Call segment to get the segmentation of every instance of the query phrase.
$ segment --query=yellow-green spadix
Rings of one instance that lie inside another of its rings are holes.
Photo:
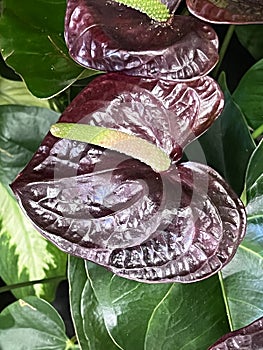
[[[159,0],[114,0],[114,1],[127,6],[135,9],[141,12],[146,14],[152,19],[159,22],[165,22],[170,18],[170,14],[168,8]]]
[[[58,123],[53,125],[52,125],[50,130],[53,136],[84,142],[98,146],[99,146],[123,153],[139,160],[150,166],[155,172],[160,172],[168,170],[170,163],[170,158],[164,151],[155,145],[139,137],[127,133],[112,129],[90,125],[85,124],[65,123]]]

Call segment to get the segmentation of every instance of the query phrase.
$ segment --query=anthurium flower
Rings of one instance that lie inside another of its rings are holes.
[[[263,317],[243,328],[236,330],[225,335],[221,338],[207,350],[233,350],[237,349],[258,350],[262,349],[263,329]]]
[[[259,23],[263,23],[263,4],[262,0],[186,0],[187,5],[190,12],[194,15],[206,21],[215,23],[246,24]]]
[[[59,123],[77,123],[97,126],[119,131],[147,141],[165,152],[171,158],[171,166],[165,171],[157,172],[143,162],[119,152],[88,143],[64,138],[60,139],[49,133],[30,162],[13,183],[12,188],[25,212],[39,231],[61,249],[69,253],[97,263],[123,277],[145,282],[191,282],[200,280],[217,272],[232,258],[245,233],[245,211],[241,202],[221,177],[212,169],[206,165],[190,162],[180,163],[183,147],[206,130],[223,109],[223,96],[216,82],[207,76],[189,83],[177,83],[126,76],[119,73],[102,75],[91,82],[72,102],[59,119]],[[142,145],[141,153],[146,152]]]
[[[215,31],[208,25],[190,16],[176,16],[172,15],[166,23],[155,22],[144,13],[115,1],[95,0],[68,0],[65,21],[65,38],[71,57],[80,64],[86,67],[109,72],[121,72],[130,75],[148,78],[176,81],[190,81],[205,75],[212,70],[218,60],[218,40]],[[163,1],[173,12],[179,1]]]

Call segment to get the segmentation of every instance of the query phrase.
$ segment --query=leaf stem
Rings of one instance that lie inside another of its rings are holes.
[[[53,282],[60,282],[64,280],[66,280],[66,276],[62,275],[63,276],[57,276],[39,280],[36,280],[18,283],[17,284],[13,284],[1,287],[0,288],[0,293],[2,293],[7,292],[11,290],[25,287],[30,286],[37,284],[45,284]]]
[[[219,60],[217,65],[214,70],[212,74],[212,75],[216,80],[218,77],[220,68],[222,63],[228,47],[233,35],[235,29],[235,25],[230,24],[229,26],[220,50],[219,55]]]
[[[255,140],[256,139],[262,134],[263,134],[263,124],[261,125],[255,130],[254,131],[252,134],[252,138]]]
[[[228,303],[227,294],[225,287],[223,278],[221,270],[218,274],[220,284],[222,293],[222,295],[224,302],[226,310],[228,321],[230,329],[230,331],[233,331],[234,329],[232,317],[230,308]]]

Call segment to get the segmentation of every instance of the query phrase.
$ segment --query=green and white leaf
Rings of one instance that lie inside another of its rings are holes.
[[[66,255],[60,251],[52,244],[43,238],[33,227],[29,221],[21,211],[16,201],[4,185],[0,183],[0,277],[4,280],[6,284],[13,284],[48,278],[58,276],[62,277],[65,273],[66,261]],[[54,282],[46,284],[36,284],[32,286],[13,290],[13,294],[18,298],[22,298],[28,295],[36,295],[44,298],[48,300],[52,300],[56,289],[57,283]]]
[[[28,162],[38,147],[53,122],[57,120],[58,114],[46,108],[17,106],[7,105],[9,106],[0,106],[0,277],[4,280],[6,284],[13,284],[65,275],[66,255],[60,251],[53,245],[44,239],[33,227],[29,221],[21,211],[16,200],[13,196],[8,186],[12,182],[19,172]],[[14,295],[19,298],[29,295],[37,295],[49,300],[53,299],[56,287],[58,282],[54,282],[47,284],[37,284],[33,286],[13,290]]]

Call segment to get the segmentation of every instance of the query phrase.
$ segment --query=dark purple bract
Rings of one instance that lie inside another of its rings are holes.
[[[152,21],[148,16],[138,11],[112,1],[98,0],[68,0],[65,24],[65,38],[71,57],[77,62],[85,67],[96,69],[109,72],[116,71],[130,75],[148,78],[176,81],[190,81],[205,75],[212,70],[218,60],[218,40],[215,31],[208,25],[190,16],[172,16],[170,20],[164,24]],[[175,7],[175,2],[168,2],[171,8]]]
[[[260,318],[249,325],[245,327],[227,334],[218,340],[215,344],[211,346],[208,350],[262,350],[263,346],[263,318]]]
[[[87,123],[116,129],[134,134],[156,144],[175,160],[169,170],[159,174],[143,163],[119,153],[84,143],[56,138],[49,133],[28,165],[12,184],[12,188],[19,200],[20,204],[39,231],[64,251],[101,264],[120,276],[145,282],[191,282],[205,278],[215,273],[232,258],[245,233],[245,211],[240,200],[217,173],[205,165],[190,162],[178,164],[184,146],[206,130],[223,109],[223,96],[217,84],[209,76],[189,83],[170,83],[125,76],[117,72],[96,78],[69,106],[60,118],[61,122]]]
[[[187,5],[190,11],[196,16],[206,21],[216,23],[233,23],[231,24],[263,23],[263,4],[262,0],[186,0]]]

